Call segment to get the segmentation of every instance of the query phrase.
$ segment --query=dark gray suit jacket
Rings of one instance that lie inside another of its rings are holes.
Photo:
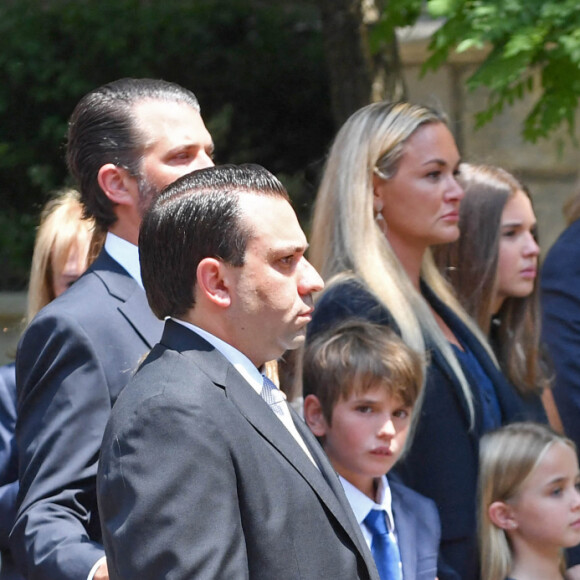
[[[162,338],[117,401],[104,436],[97,491],[101,521],[111,580],[206,579],[273,580],[378,578],[374,563],[337,477],[319,445],[304,423],[294,414],[295,424],[319,466],[318,470],[269,407],[220,352],[190,330],[169,319]]]
[[[104,555],[96,501],[96,474],[101,440],[113,403],[133,373],[141,358],[160,337],[163,325],[149,309],[144,292],[122,267],[104,251],[73,287],[42,310],[24,333],[18,348],[16,370],[18,397],[18,414],[16,433],[19,454],[20,504],[11,540],[14,556],[25,577],[32,580],[84,580],[95,562]]]

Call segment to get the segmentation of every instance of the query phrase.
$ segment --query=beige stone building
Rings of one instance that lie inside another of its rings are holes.
[[[516,175],[531,191],[538,220],[540,239],[543,255],[565,226],[561,209],[564,201],[576,191],[579,175],[580,149],[575,146],[564,129],[548,140],[541,140],[535,144],[525,143],[521,135],[523,121],[531,107],[533,94],[506,109],[489,124],[475,131],[474,114],[486,107],[487,91],[482,89],[472,92],[467,90],[465,81],[485,56],[485,51],[471,50],[455,56],[435,73],[430,73],[421,78],[420,71],[428,53],[429,40],[437,25],[432,20],[399,32],[401,55],[404,66],[409,101],[439,105],[449,115],[463,159],[469,162],[499,165]],[[580,130],[576,136],[580,143]]]

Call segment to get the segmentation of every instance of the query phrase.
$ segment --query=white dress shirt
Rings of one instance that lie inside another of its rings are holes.
[[[124,268],[135,281],[143,288],[141,276],[139,256],[139,251],[137,246],[109,232],[108,231],[105,241],[104,248],[111,257]]]
[[[392,497],[390,488],[386,476],[381,476],[377,489],[375,501],[372,500],[361,491],[341,476],[339,474],[339,478],[343,486],[346,495],[369,548],[371,547],[372,538],[372,534],[364,523],[364,519],[372,509],[383,510],[387,513],[386,521],[389,534],[396,543],[396,537],[393,513],[392,510]]]

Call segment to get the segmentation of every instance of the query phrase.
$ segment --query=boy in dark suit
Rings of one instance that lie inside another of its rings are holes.
[[[408,434],[412,427],[412,412],[421,390],[423,379],[423,367],[420,355],[408,348],[400,338],[388,328],[357,319],[348,321],[318,334],[307,344],[303,362],[304,417],[311,430],[320,440],[332,464],[338,473],[353,511],[375,559],[382,580],[432,580],[436,577],[440,535],[439,517],[434,503],[403,485],[389,472],[403,451]]]

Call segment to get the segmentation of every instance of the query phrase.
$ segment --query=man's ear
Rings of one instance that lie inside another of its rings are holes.
[[[327,434],[328,425],[323,413],[321,404],[319,398],[315,395],[309,394],[304,400],[303,409],[304,415],[304,419],[312,432],[317,437],[323,437]]]
[[[488,514],[491,521],[495,526],[506,531],[517,529],[517,520],[516,520],[513,508],[507,503],[500,501],[496,501],[491,504],[488,509]]]
[[[134,205],[135,201],[134,195],[138,188],[136,179],[130,175],[128,171],[111,163],[102,166],[98,172],[98,181],[99,185],[105,194],[114,204],[123,205]]]
[[[226,277],[224,275],[225,264],[219,260],[214,258],[204,258],[199,263],[197,269],[197,291],[205,296],[205,298],[220,307],[225,308],[229,307],[231,303],[231,296]]]

